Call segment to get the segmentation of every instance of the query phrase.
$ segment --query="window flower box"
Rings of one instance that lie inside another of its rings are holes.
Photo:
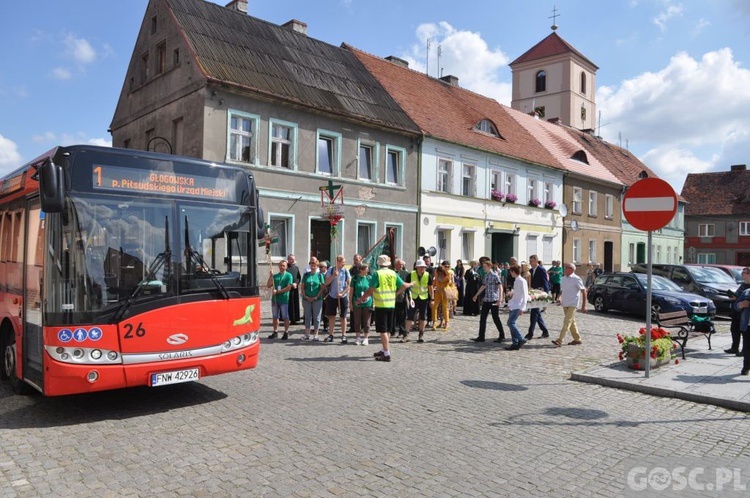
[[[518,199],[518,197],[514,194],[507,194],[505,197],[505,201],[509,203],[515,203]]]
[[[537,198],[534,198],[529,200],[528,205],[534,207],[538,207],[541,205],[541,201]]]
[[[506,197],[505,196],[502,192],[496,190],[492,190],[490,193],[491,197],[492,200],[497,201],[504,201],[502,200]]]
[[[555,209],[556,205],[557,206],[556,202],[552,201],[547,201],[544,205],[545,208],[548,209]]]

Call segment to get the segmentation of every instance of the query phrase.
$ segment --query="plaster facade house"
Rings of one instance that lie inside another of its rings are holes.
[[[613,174],[626,186],[616,203],[618,211],[627,188],[645,176],[653,178],[658,176],[628,150],[605,141],[588,132],[566,127],[567,132],[589,151]],[[652,263],[678,264],[683,262],[685,225],[684,227],[685,199],[678,196],[677,212],[668,225],[661,229],[652,232]],[[623,271],[629,271],[633,264],[642,264],[647,262],[647,253],[648,233],[637,229],[630,224],[625,217],[621,215],[622,234],[619,264]]]
[[[694,174],[687,175],[681,194],[688,202],[685,213],[686,239],[686,263],[709,263],[745,266],[750,266],[750,172],[745,164],[731,166],[730,171]]]
[[[512,255],[523,261],[534,253],[547,262],[558,258],[562,249],[561,220],[557,209],[545,209],[545,202],[562,203],[562,181],[565,170],[555,157],[510,115],[515,112],[491,99],[459,87],[457,78],[450,76],[438,79],[410,69],[406,62],[393,57],[384,59],[347,46],[357,56],[407,113],[424,134],[420,156],[419,245],[425,248],[436,247],[436,260],[466,261],[486,255],[497,261],[507,261]],[[528,204],[533,198],[541,201],[537,207]]]
[[[417,166],[419,129],[350,51],[306,36],[306,24],[294,20],[280,26],[247,15],[247,1],[235,0],[225,7],[202,0],[149,0],[111,126],[114,146],[165,151],[233,164],[252,170],[257,182],[266,219],[280,241],[271,246],[273,261],[294,252],[301,262],[310,254],[326,260],[335,254],[363,253],[389,228],[395,228],[397,255],[414,255],[417,218]],[[321,189],[330,182],[343,186],[345,205],[337,236],[332,240],[329,222],[322,217]]]

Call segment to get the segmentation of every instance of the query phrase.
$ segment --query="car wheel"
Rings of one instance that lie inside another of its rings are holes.
[[[597,312],[600,312],[605,313],[607,310],[604,298],[601,296],[596,296],[594,299],[594,307]]]
[[[11,331],[6,331],[0,338],[0,344],[2,344],[3,364],[2,377],[10,382],[11,387],[16,394],[27,394],[30,390],[29,386],[23,380],[18,378],[16,371],[16,345],[15,334]]]
[[[658,316],[662,311],[662,310],[661,306],[657,304],[653,304],[651,308],[651,315],[652,323],[657,323],[657,320]]]

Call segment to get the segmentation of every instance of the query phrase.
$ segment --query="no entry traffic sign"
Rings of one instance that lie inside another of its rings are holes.
[[[633,184],[626,192],[623,201],[623,213],[627,221],[635,228],[645,231],[652,231],[660,229],[667,225],[675,216],[677,209],[677,197],[672,187],[666,181],[656,178],[644,178]]]

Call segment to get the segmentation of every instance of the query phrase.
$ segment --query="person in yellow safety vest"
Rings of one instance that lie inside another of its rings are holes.
[[[407,278],[407,283],[413,283],[414,287],[410,289],[408,298],[409,306],[407,313],[406,329],[406,333],[402,338],[402,342],[408,342],[408,334],[412,327],[415,316],[418,312],[419,318],[418,332],[419,332],[417,343],[422,343],[427,320],[428,308],[428,304],[434,304],[434,289],[431,275],[426,270],[428,265],[421,259],[415,263],[415,269]]]
[[[366,301],[372,295],[374,302],[376,331],[381,337],[382,350],[374,354],[376,361],[390,362],[389,340],[395,313],[396,295],[415,285],[411,283],[406,283],[390,268],[391,262],[389,255],[379,255],[378,260],[378,269],[373,276],[370,287],[357,301],[358,303]]]

